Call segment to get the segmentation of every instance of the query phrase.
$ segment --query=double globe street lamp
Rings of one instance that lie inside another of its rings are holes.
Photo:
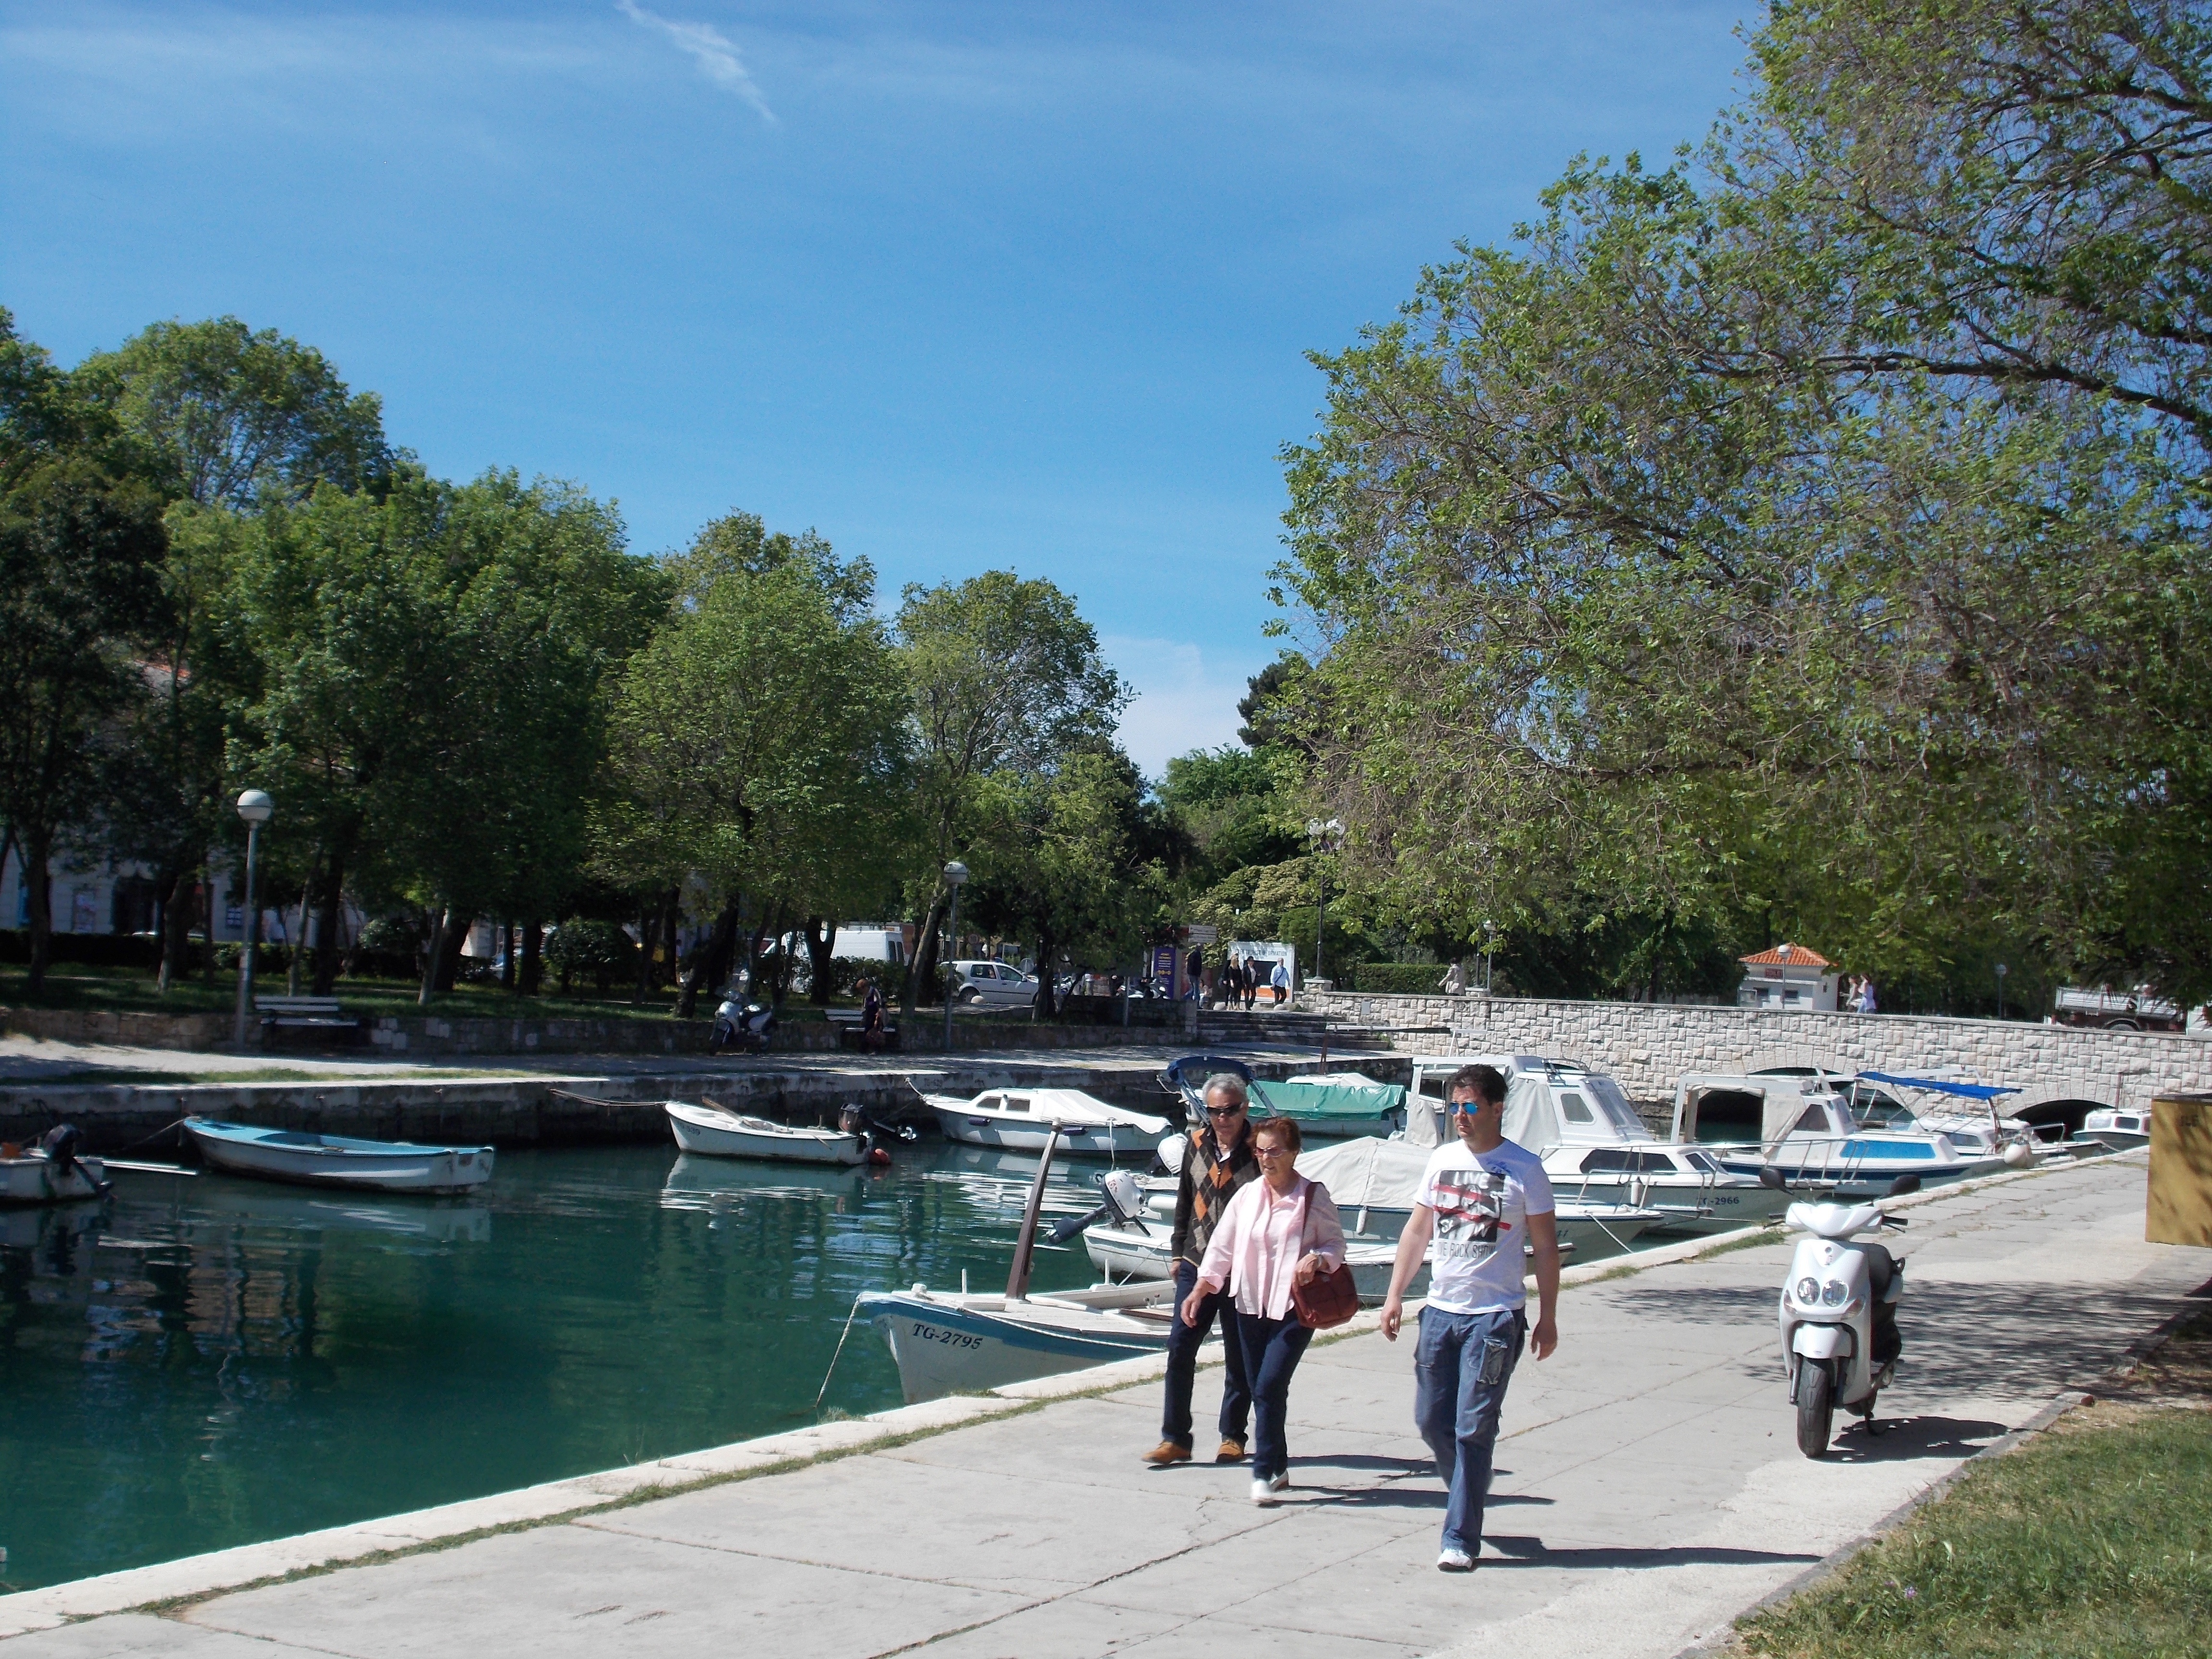
[[[233,1046],[242,1048],[246,1043],[252,1005],[255,953],[258,937],[258,915],[255,888],[258,830],[273,817],[274,805],[271,796],[259,789],[247,789],[236,799],[235,809],[248,828],[245,880],[244,925]]]
[[[957,922],[960,889],[969,878],[969,871],[964,864],[955,860],[943,866],[943,878],[951,890],[950,921],[947,936],[947,952],[944,963],[945,977],[944,1024],[944,1048],[949,1053],[952,1047],[953,1010],[958,971],[951,958],[957,952],[958,940]]]

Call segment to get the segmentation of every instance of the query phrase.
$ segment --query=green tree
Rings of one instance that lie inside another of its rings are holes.
[[[706,980],[727,974],[736,927],[749,900],[757,935],[825,908],[897,842],[892,826],[905,786],[904,699],[882,625],[853,594],[873,581],[866,563],[828,561],[800,556],[733,561],[684,586],[684,598],[624,672],[611,711],[610,791],[595,823],[600,866],[639,884],[689,884],[716,926],[705,963],[694,959],[678,1011],[688,1017]]]
[[[273,502],[301,501],[319,483],[349,491],[380,487],[396,463],[381,428],[380,400],[373,393],[352,394],[321,354],[273,331],[252,331],[234,316],[193,323],[164,322],[150,325],[115,351],[89,356],[76,373],[88,388],[110,404],[124,428],[140,435],[157,456],[168,490],[203,506],[242,510]]]
[[[949,895],[940,872],[958,853],[974,853],[982,795],[988,784],[1050,770],[1061,757],[1108,738],[1129,694],[1100,654],[1095,629],[1080,617],[1072,598],[1048,581],[994,570],[956,584],[905,589],[895,626],[900,662],[908,690],[917,760],[916,801],[924,845],[933,860],[920,906],[917,959],[904,991],[904,1012],[911,1018],[921,983],[935,980],[937,931]]]

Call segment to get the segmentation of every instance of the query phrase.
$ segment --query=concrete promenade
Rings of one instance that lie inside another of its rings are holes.
[[[1137,1461],[1158,1433],[1157,1383],[1035,1404],[1018,1397],[954,1401],[571,1483],[1,1600],[0,1659],[174,1654],[197,1659],[561,1654],[878,1656],[928,1645],[941,1659],[1076,1659],[1076,1656],[1510,1654],[1520,1659],[1676,1655],[1855,1538],[2066,1390],[2088,1384],[2212,1276],[2212,1253],[2142,1243],[2143,1157],[2135,1153],[1907,1200],[1905,1356],[1878,1437],[1851,1429],[1822,1462],[1798,1455],[1775,1352],[1774,1299],[1787,1249],[1766,1244],[1573,1286],[1563,1296],[1560,1352],[1543,1364],[1523,1359],[1510,1398],[1481,1571],[1468,1577],[1434,1571],[1440,1492],[1410,1425],[1412,1344],[1367,1332],[1311,1350],[1291,1391],[1292,1492],[1279,1509],[1255,1508],[1244,1471],[1199,1464],[1153,1473]],[[550,1522],[231,1594],[219,1589],[304,1565],[550,1515]],[[579,1504],[746,1470],[810,1445],[854,1455],[593,1511]],[[964,1425],[866,1449],[869,1438],[945,1422]],[[1216,1371],[1200,1376],[1201,1424],[1216,1398]]]

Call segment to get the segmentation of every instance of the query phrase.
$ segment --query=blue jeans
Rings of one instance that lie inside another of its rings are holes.
[[[1197,1283],[1197,1267],[1187,1261],[1176,1262],[1174,1279],[1176,1314],[1170,1334],[1162,1438],[1188,1448],[1193,1437],[1192,1398],[1198,1352],[1218,1314],[1221,1321],[1226,1366],[1218,1431],[1224,1438],[1244,1442],[1252,1401],[1235,1307],[1224,1291],[1205,1298],[1195,1326],[1183,1324],[1178,1310]]]
[[[1527,1334],[1526,1313],[1520,1310],[1469,1315],[1423,1308],[1416,1358],[1416,1419],[1418,1429],[1435,1456],[1438,1475],[1449,1487],[1442,1544],[1478,1555],[1502,1403]]]
[[[1255,1479],[1268,1479],[1287,1474],[1286,1415],[1288,1390],[1292,1375],[1314,1333],[1293,1314],[1280,1320],[1244,1313],[1231,1308],[1228,1314],[1238,1329],[1250,1380],[1256,1426],[1250,1465]]]

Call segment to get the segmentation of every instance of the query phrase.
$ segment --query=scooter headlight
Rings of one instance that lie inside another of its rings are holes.
[[[1820,1294],[1819,1282],[1810,1277],[1800,1279],[1795,1288],[1796,1299],[1801,1304],[1809,1305],[1817,1304]]]
[[[1848,1292],[1845,1284],[1838,1279],[1830,1279],[1822,1288],[1822,1299],[1825,1304],[1831,1306],[1838,1306],[1845,1301]]]

